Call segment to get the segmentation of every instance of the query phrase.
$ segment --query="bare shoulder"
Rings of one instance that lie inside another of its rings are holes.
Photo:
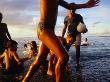
[[[8,24],[5,23],[0,23],[5,26],[6,25]]]
[[[4,29],[7,28],[7,24],[5,23],[1,23],[1,24]]]

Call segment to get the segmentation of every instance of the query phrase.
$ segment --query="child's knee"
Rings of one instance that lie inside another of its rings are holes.
[[[61,63],[62,64],[67,64],[68,60],[69,60],[69,56],[67,55],[65,55],[65,56],[58,59]]]

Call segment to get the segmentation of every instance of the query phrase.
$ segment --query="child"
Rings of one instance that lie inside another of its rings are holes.
[[[19,73],[23,68],[22,64],[23,65],[22,63],[30,58],[19,58],[17,52],[17,47],[18,43],[17,42],[13,40],[9,40],[8,42],[7,40],[6,47],[6,48],[4,52],[0,57],[0,59],[3,58],[4,58],[6,67],[5,66],[6,70],[6,73],[11,74]]]
[[[38,47],[36,42],[35,41],[31,41],[30,43],[31,45],[32,55],[35,56],[37,55],[38,51]]]
[[[22,81],[23,82],[29,82],[30,78],[32,77],[35,72],[45,60],[47,57],[48,52],[49,54],[49,50],[50,50],[54,53],[58,60],[55,66],[55,72],[56,78],[56,82],[62,82],[62,77],[63,79],[62,75],[63,69],[67,63],[69,59],[68,53],[67,52],[63,46],[60,41],[55,34],[55,28],[58,12],[58,7],[59,5],[65,7],[67,9],[72,9],[77,8],[75,9],[86,8],[90,8],[96,6],[99,1],[100,0],[90,0],[86,3],[84,4],[80,4],[76,5],[78,4],[72,5],[71,3],[69,4],[63,0],[40,0],[40,19],[37,29],[37,33],[38,37],[41,41],[39,49],[37,56],[35,60],[31,65],[27,73]]]
[[[5,47],[4,46],[7,41],[7,40],[11,40],[11,36],[8,30],[7,24],[2,22],[3,16],[3,15],[0,11],[0,55],[3,54],[3,53],[5,49]],[[3,59],[0,59],[0,69],[4,68],[3,67]]]
[[[32,57],[37,55],[38,49],[37,43],[34,41],[29,42],[31,43],[24,44],[24,48],[25,50],[23,52],[24,55],[28,55],[29,58],[33,58]]]

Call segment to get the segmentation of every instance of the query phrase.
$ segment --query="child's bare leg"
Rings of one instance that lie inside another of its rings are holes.
[[[77,67],[80,67],[80,45],[75,45],[76,51],[76,61]]]
[[[38,54],[35,61],[33,62],[29,68],[29,69],[27,73],[22,81],[23,82],[28,82],[29,80],[35,72],[39,67],[43,61],[44,60],[47,58],[47,53],[48,55],[49,49],[42,43],[41,42],[39,49]]]
[[[54,32],[49,29],[47,29],[43,30],[40,34],[39,39],[54,53],[58,60],[56,64],[55,70],[56,78],[56,82],[62,82],[62,73],[61,72],[63,68],[67,63],[68,59],[69,59],[68,54],[61,43],[57,37],[54,33]]]
[[[55,55],[51,55],[48,63],[48,69],[47,74],[52,76],[53,75],[55,74],[55,66],[53,62],[54,62]]]
[[[82,33],[76,35],[76,41],[75,45],[76,51],[76,66],[79,67],[80,67],[80,50],[81,38],[81,34]]]

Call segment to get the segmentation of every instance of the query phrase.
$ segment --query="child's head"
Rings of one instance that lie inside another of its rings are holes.
[[[74,15],[76,10],[76,8],[73,9],[68,11],[69,13]],[[70,3],[74,5],[76,4],[74,3]]]
[[[37,46],[37,43],[35,41],[31,41],[31,45],[36,46]]]
[[[30,42],[32,49],[37,49],[37,43],[35,41],[32,41]]]
[[[27,44],[24,44],[24,48],[27,48]]]
[[[10,40],[8,41],[7,41],[6,45],[6,49],[10,48],[10,49],[14,50],[12,49],[17,50],[17,47],[18,43],[14,40]]]
[[[1,12],[0,13],[0,23],[2,20],[3,16]]]
[[[86,41],[89,39],[85,38],[85,42]]]

